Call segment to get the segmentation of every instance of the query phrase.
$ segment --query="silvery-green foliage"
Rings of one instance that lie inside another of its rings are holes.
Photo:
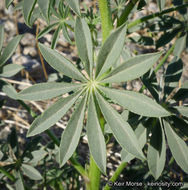
[[[75,25],[75,36],[78,52],[88,75],[84,75],[82,70],[79,70],[73,63],[58,52],[40,43],[39,47],[42,54],[45,59],[53,68],[67,76],[72,78],[77,83],[45,83],[35,85],[24,90],[17,94],[17,99],[30,100],[37,100],[48,99],[54,97],[73,91],[74,93],[65,98],[59,97],[58,101],[49,107],[47,110],[34,120],[26,136],[33,136],[46,130],[55,124],[72,106],[76,105],[75,110],[61,138],[60,153],[60,164],[64,165],[74,152],[78,144],[82,129],[84,127],[83,122],[85,113],[87,113],[87,123],[86,128],[90,151],[97,165],[104,174],[106,171],[106,149],[105,145],[104,134],[100,126],[97,110],[100,109],[114,136],[124,150],[140,159],[144,160],[145,156],[143,153],[138,139],[129,123],[123,119],[121,115],[110,105],[108,97],[110,101],[116,103],[129,110],[142,116],[157,117],[166,117],[171,114],[165,109],[150,98],[140,93],[122,90],[117,90],[110,87],[104,87],[104,83],[119,82],[120,80],[117,73],[129,73],[121,81],[127,81],[135,79],[147,72],[160,57],[161,53],[148,54],[141,56],[137,56],[128,60],[124,63],[113,69],[113,65],[117,62],[123,48],[126,34],[126,25],[121,26],[112,32],[99,51],[96,69],[93,58],[93,47],[88,25],[84,19],[78,16]],[[136,72],[138,70],[142,71],[140,73]],[[110,73],[108,68],[111,68]]]
[[[18,73],[19,71],[23,69],[24,68],[20,65],[16,64],[7,64],[6,66],[6,62],[8,61],[15,51],[22,37],[22,35],[19,35],[15,37],[9,42],[5,48],[3,48],[4,40],[4,26],[2,25],[0,25],[0,89],[8,94],[12,95],[14,97],[16,96],[16,92],[14,88],[9,84],[1,79],[3,77],[11,77]]]

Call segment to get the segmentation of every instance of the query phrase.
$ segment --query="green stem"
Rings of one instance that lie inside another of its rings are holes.
[[[90,160],[89,173],[89,180],[90,180],[88,184],[87,185],[87,190],[99,190],[100,188],[100,179],[101,173],[96,164],[92,156],[90,156]]]
[[[129,1],[129,2],[125,7],[120,17],[117,22],[117,26],[119,27],[120,26],[126,22],[130,13],[135,6],[138,1],[139,0],[131,0],[133,1]]]
[[[127,163],[123,162],[123,164],[122,162],[116,170],[112,177],[110,178],[109,182],[111,182],[113,184],[118,178],[121,173],[127,165]],[[111,189],[111,185],[110,187],[107,183],[103,189],[104,190],[110,190]]]
[[[82,175],[85,180],[89,179],[88,178],[88,175],[84,168],[81,165],[75,158],[71,157],[70,160],[71,163],[76,170]],[[54,143],[55,144],[58,146],[60,145],[60,141],[59,140],[54,134],[52,131],[48,129],[48,130],[45,131],[46,133]],[[24,101],[19,100],[19,103],[29,112],[32,117],[36,117],[37,115],[28,105],[23,102]]]
[[[128,24],[128,29],[129,29],[135,26],[151,19],[153,19],[157,17],[159,17],[165,14],[175,11],[188,7],[188,3],[185,4],[171,8],[165,10],[161,12],[159,12],[143,17],[132,22]]]
[[[171,53],[172,53],[175,47],[175,42],[167,52],[163,58],[157,66],[154,71],[155,71],[155,74],[157,72],[166,61]]]
[[[16,178],[8,172],[2,167],[0,167],[0,172],[2,173],[6,176],[12,181],[15,182],[16,180]]]
[[[109,7],[109,3],[108,0],[98,0],[98,3],[101,17],[102,35],[102,39],[103,43],[104,43],[113,28],[112,18],[111,16],[111,12]],[[89,183],[86,183],[86,189],[89,190],[99,190],[100,188],[100,179],[101,173],[92,156],[93,155],[90,155],[90,159],[89,174]],[[104,127],[104,120],[103,116],[102,118],[100,116],[100,121],[101,128],[103,131]],[[99,109],[98,114],[99,116],[101,115],[100,111]]]
[[[98,0],[98,2],[101,18],[102,32],[102,36],[103,42],[106,40],[109,35],[111,30],[113,29],[113,25],[112,21],[111,12],[109,7],[109,3],[108,0]]]

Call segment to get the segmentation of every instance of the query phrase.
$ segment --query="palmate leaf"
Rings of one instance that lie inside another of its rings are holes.
[[[170,113],[150,98],[142,94],[136,92],[124,90],[125,91],[113,89],[100,86],[99,89],[107,95],[107,97],[111,98],[114,101],[125,108],[135,113],[143,116],[156,117],[165,117],[170,115]]]
[[[79,17],[77,17],[75,25],[75,38],[76,44],[78,51],[80,57],[82,61],[85,65],[85,68],[89,76],[93,75],[92,74],[93,64],[93,49],[91,36],[89,28],[85,20]]]
[[[14,0],[5,0],[5,3],[7,10],[11,4],[13,1]]]
[[[179,58],[186,45],[186,39],[187,35],[184,35],[182,36],[178,39],[176,40],[175,47],[173,52],[174,56],[177,56]]]
[[[105,42],[100,51],[97,60],[96,73],[96,77],[98,78],[113,65],[116,63],[120,55],[124,45],[125,39],[125,35],[127,30],[125,25],[123,25],[113,32],[110,35]]]
[[[132,58],[122,64],[115,69],[104,79],[100,82],[105,82],[109,83],[114,82],[123,82],[132,80],[137,78],[141,76],[147,72],[157,61],[161,55],[161,53],[154,53],[150,54],[140,55]]]
[[[66,2],[75,13],[79,16],[81,15],[79,7],[80,7],[79,4],[79,0],[65,0]]]
[[[14,171],[14,174],[17,180],[16,179],[15,188],[17,190],[25,190],[23,182],[23,179],[21,174],[20,171]]]
[[[166,121],[164,121],[165,130],[168,143],[169,146],[173,156],[175,159],[178,165],[187,173],[188,173],[188,147],[185,142],[181,139],[171,127],[169,123]]]
[[[0,57],[1,55],[1,51],[3,46],[4,38],[4,27],[1,23],[0,25]]]
[[[162,125],[162,122],[157,121],[157,123],[154,127],[152,131],[152,134],[148,148],[147,156],[148,164],[150,171],[156,180],[157,179],[160,177],[160,176],[164,168],[166,159],[166,148],[165,137],[163,129],[161,125]]]
[[[182,115],[186,117],[188,117],[188,107],[182,106],[176,106],[173,108],[177,109],[178,112]]]
[[[62,25],[60,24],[54,33],[52,39],[51,45],[51,49],[55,49],[59,38],[62,27]]]
[[[79,90],[78,92],[71,95],[66,98],[61,98],[44,112],[38,117],[36,118],[29,129],[27,133],[27,137],[33,136],[42,132],[46,130],[56,123],[72,106],[78,98],[80,96],[81,92]]]
[[[18,93],[18,99],[23,100],[35,101],[44,100],[59,96],[60,95],[67,93],[71,91],[77,90],[83,86],[80,84],[60,82],[49,82],[47,83],[42,83],[36,84],[30,87],[25,89]]]
[[[37,1],[41,11],[43,15],[47,22],[49,22],[50,12],[50,0],[39,0]]]
[[[88,140],[89,148],[92,156],[97,165],[101,171],[105,174],[106,172],[106,147],[105,140],[103,134],[101,130],[101,127],[99,123],[95,105],[93,96],[91,93],[90,97],[88,111],[87,123],[86,127]]]
[[[67,27],[64,22],[62,25],[62,27],[63,35],[65,39],[68,43],[73,44],[71,40],[68,32]]]
[[[173,123],[171,123],[176,131],[177,131],[179,135],[183,136],[187,136],[188,138],[188,124],[183,118],[175,117],[177,116],[173,116],[169,118],[171,119],[169,120]]]
[[[85,81],[86,81],[86,79],[80,71],[67,59],[62,55],[56,51],[53,50],[40,43],[39,42],[39,47],[42,54],[47,62],[55,69],[60,72],[64,73],[65,75],[78,80]]]
[[[126,122],[123,119],[109,104],[107,101],[105,101],[103,97],[97,92],[96,95],[98,102],[105,119],[107,123],[110,127],[116,139],[123,148],[128,152],[141,159],[145,159],[145,157],[142,152],[141,148],[134,132],[130,125]]]
[[[7,95],[11,98],[13,99],[17,99],[17,93],[14,87],[10,84],[1,80],[0,81],[0,89]]]
[[[0,77],[11,77],[18,73],[19,71],[23,69],[23,66],[16,64],[7,64],[9,65],[5,65],[2,69],[2,71],[0,68]]]
[[[166,0],[157,0],[158,5],[161,12],[163,10],[165,6]]]
[[[37,38],[39,39],[52,30],[55,26],[59,24],[59,22],[58,22],[51,24],[46,27],[38,34]]]
[[[42,177],[38,170],[35,169],[35,168],[30,165],[26,164],[22,164],[21,168],[26,176],[33,180],[41,180],[42,178]]]
[[[0,66],[1,68],[12,55],[17,47],[22,37],[22,35],[17,35],[19,36],[14,37],[8,44],[6,48],[4,49],[3,53],[0,58]]]
[[[25,22],[30,28],[31,25],[31,16],[35,6],[37,2],[37,0],[24,0],[23,5],[23,14]]]
[[[135,128],[135,133],[138,140],[141,148],[143,148],[147,141],[146,135],[146,131],[147,132],[145,127],[140,123],[136,129]],[[135,156],[129,153],[123,149],[122,148],[121,154],[121,158],[122,162],[130,162],[133,158],[134,160]]]
[[[84,98],[83,98],[78,106],[75,110],[65,130],[62,135],[60,145],[59,152],[60,150],[59,156],[60,154],[60,165],[63,166],[72,155],[74,152],[78,144],[80,137],[83,125],[84,115],[85,108],[86,104],[86,99],[88,97],[86,97]]]

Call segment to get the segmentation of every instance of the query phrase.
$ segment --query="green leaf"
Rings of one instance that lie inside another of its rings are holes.
[[[54,23],[46,27],[38,34],[37,38],[39,39],[45,35],[46,34],[50,32],[55,26],[59,24],[59,22],[55,22],[57,23]]]
[[[151,54],[146,54],[137,56],[130,59],[119,66],[115,69],[104,79],[103,78],[102,82],[112,83],[110,82],[123,82],[132,80],[137,78],[141,76],[147,72],[157,61],[161,55],[161,53],[153,53]]]
[[[174,29],[171,29],[173,30],[166,32],[165,30],[165,33],[160,37],[156,43],[156,48],[158,48],[164,46],[170,42],[171,42],[174,37],[175,39],[175,37],[182,29],[182,27],[178,27]]]
[[[19,36],[14,37],[8,44],[6,48],[4,49],[3,53],[0,58],[0,66],[1,68],[12,55],[17,47],[22,37],[22,35],[17,35]]]
[[[42,132],[46,130],[56,123],[71,107],[75,102],[78,98],[80,96],[81,92],[79,90],[79,92],[72,94],[74,95],[69,96],[66,98],[61,98],[44,112],[38,117],[34,120],[31,126],[28,131],[27,136],[28,137],[33,136]]]
[[[62,27],[63,35],[65,39],[68,43],[72,44],[72,42],[69,36],[69,34],[66,26],[64,22],[62,25]]]
[[[60,151],[60,165],[62,166],[67,162],[74,152],[78,144],[82,130],[84,117],[84,113],[86,104],[86,97],[84,97],[78,106],[75,110],[65,130],[62,135],[61,140],[59,151]]]
[[[135,128],[135,133],[138,140],[141,148],[143,148],[147,141],[146,134],[146,128],[141,124],[140,123],[136,129]],[[121,154],[121,158],[122,162],[130,162],[133,158],[134,160],[135,156],[127,152],[126,150],[122,149]]]
[[[89,148],[92,156],[97,165],[101,171],[105,174],[106,172],[106,146],[105,141],[101,128],[98,118],[94,101],[94,98],[92,94],[91,93],[90,97],[88,109],[88,113],[86,129],[87,133]]]
[[[145,157],[142,152],[141,148],[134,132],[130,125],[126,122],[123,119],[109,104],[107,101],[105,101],[103,97],[98,93],[96,93],[96,96],[103,115],[107,123],[110,127],[116,139],[123,148],[128,152],[132,154],[141,159],[145,159]]]
[[[0,25],[0,54],[1,56],[1,51],[3,46],[4,38],[4,27],[1,23]]]
[[[23,69],[23,66],[16,64],[9,64],[5,66],[1,69],[3,70],[0,70],[0,77],[11,77],[18,73],[19,71]]]
[[[65,75],[78,80],[85,81],[86,81],[86,79],[80,71],[67,59],[62,55],[56,51],[49,48],[44,45],[43,45],[39,43],[39,47],[42,54],[47,62],[55,69],[60,72],[64,73]]]
[[[57,96],[64,94],[71,91],[76,90],[82,87],[83,86],[79,84],[75,84],[60,82],[50,82],[46,83],[42,83],[36,84],[30,87],[25,89],[18,93],[18,98],[21,100],[29,100],[36,101],[50,99]]]
[[[38,0],[38,4],[40,8],[43,15],[47,22],[49,22],[50,10],[50,0]]]
[[[52,39],[51,45],[51,49],[55,49],[57,44],[57,42],[59,38],[62,27],[62,25],[60,24],[54,33]]]
[[[17,180],[15,184],[15,189],[18,190],[25,190],[22,176],[20,172],[21,171],[14,171],[15,176],[17,179]]]
[[[31,21],[30,23],[31,19],[31,16],[34,9],[35,5],[37,1],[38,0],[24,0],[23,7],[23,14],[25,22],[30,28],[31,25]]]
[[[159,178],[164,168],[166,159],[166,148],[165,137],[163,129],[159,122],[159,120],[156,125],[154,127],[152,131],[152,135],[150,141],[150,143],[148,147],[147,157],[149,169],[152,174],[156,180]]]
[[[110,98],[117,103],[127,109],[135,113],[143,116],[156,117],[165,117],[170,115],[170,113],[150,98],[142,94],[136,92],[124,90],[118,90],[104,87],[100,86],[99,88]]]
[[[114,64],[116,63],[119,57],[120,56],[124,45],[126,32],[127,30],[125,25],[123,25],[110,34],[110,35],[105,42],[100,51],[98,56],[96,70],[96,75],[98,78]]]
[[[17,93],[13,86],[10,84],[6,82],[0,80],[0,84],[2,81],[2,88],[0,85],[1,88],[0,89],[9,97],[13,99],[17,99]]]
[[[49,153],[42,149],[39,150],[33,151],[31,152],[32,156],[32,159],[30,159],[26,162],[30,162],[28,163],[32,165],[37,165],[39,161],[40,161]],[[25,162],[25,159],[24,160]]]
[[[188,107],[180,106],[176,106],[173,108],[177,109],[180,114],[186,117],[188,117]]]
[[[174,128],[178,133],[180,135],[184,137],[185,136],[187,136],[188,138],[188,124],[183,118],[179,118],[175,116],[171,116],[173,117],[170,117],[170,119],[172,122],[172,124]]]
[[[169,123],[165,121],[164,123],[165,125],[165,130],[167,138],[168,144],[172,153],[172,154],[176,161],[179,166],[187,173],[188,173],[188,148],[186,144],[175,132],[171,127]]]
[[[5,3],[7,10],[11,4],[13,1],[14,0],[5,0]]]
[[[79,7],[80,7],[79,4],[79,0],[65,0],[66,2],[75,13],[79,16],[81,15]]]
[[[33,180],[41,180],[42,178],[41,174],[37,171],[39,170],[37,170],[33,167],[27,164],[22,164],[21,168],[26,176]]]
[[[157,0],[158,5],[161,12],[163,10],[165,6],[166,0]]]
[[[186,36],[188,35],[183,35],[185,36],[182,36],[176,40],[175,47],[173,52],[174,56],[180,57],[181,54],[185,47],[186,43]]]
[[[75,28],[75,38],[76,44],[78,51],[80,57],[82,61],[85,65],[86,70],[90,77],[92,75],[93,59],[93,51],[91,35],[90,30],[85,20],[80,18],[81,17],[77,17],[76,19]]]

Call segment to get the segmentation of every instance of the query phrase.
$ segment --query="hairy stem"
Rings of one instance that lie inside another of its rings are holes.
[[[120,26],[126,22],[130,13],[135,6],[136,4],[139,0],[131,0],[133,1],[129,1],[129,2],[125,7],[120,17],[117,22],[117,26],[119,27]]]
[[[133,27],[137,25],[147,21],[151,19],[153,19],[157,17],[159,17],[165,14],[175,11],[188,7],[188,3],[185,4],[171,8],[164,10],[161,12],[159,12],[152,14],[149,15],[136,20],[128,24],[128,29]]]
[[[102,32],[102,36],[103,42],[106,40],[110,33],[110,32],[113,28],[113,26],[111,14],[109,6],[109,4],[108,0],[98,0],[99,7],[101,18]]]
[[[128,164],[124,162],[120,164],[119,167],[118,167],[113,175],[109,180],[109,181],[113,186],[113,184],[118,178],[121,173],[127,165]],[[110,190],[111,189],[111,185],[110,187],[107,183],[103,189],[104,190]]]

